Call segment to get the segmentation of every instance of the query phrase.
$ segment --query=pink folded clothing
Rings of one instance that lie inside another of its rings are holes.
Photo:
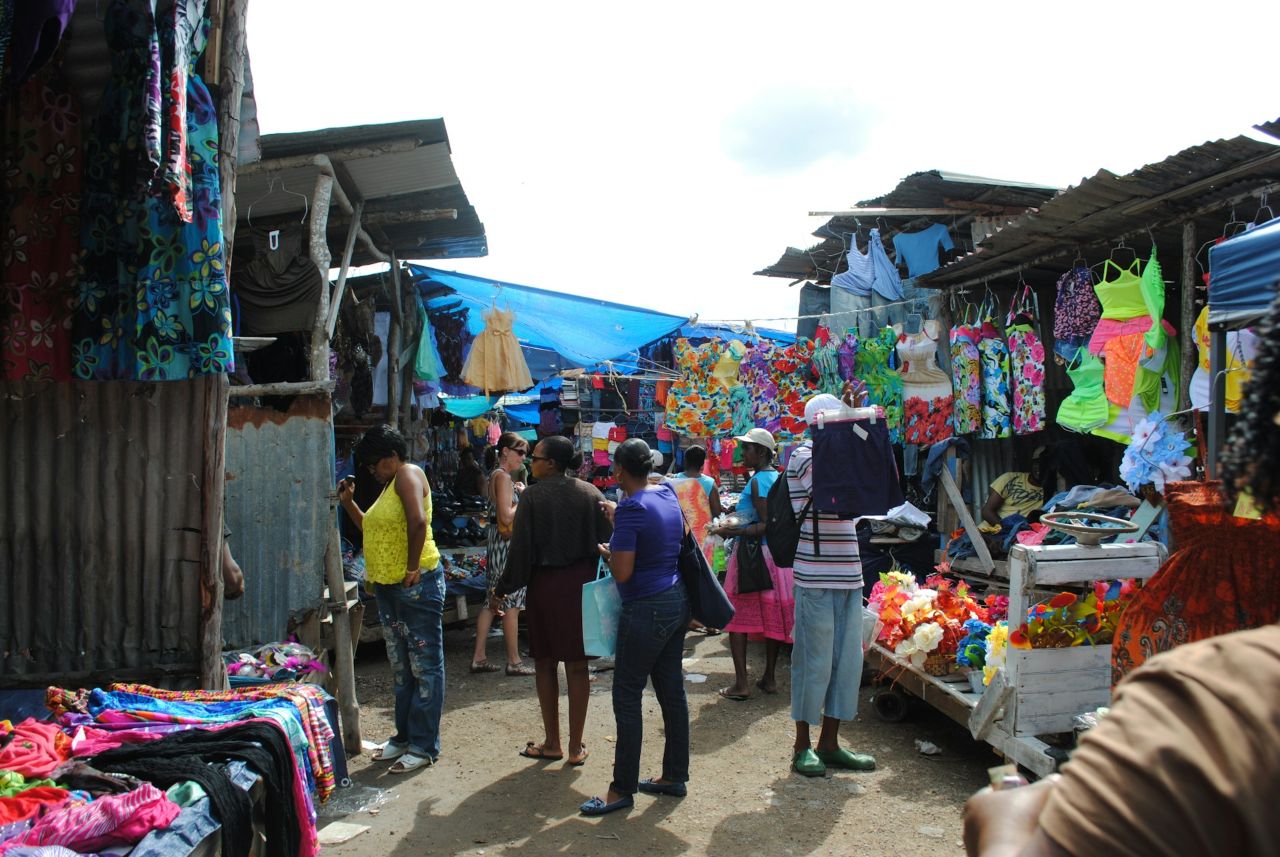
[[[149,783],[143,783],[138,789],[125,794],[104,796],[88,804],[69,806],[46,815],[32,828],[0,845],[0,855],[17,846],[61,845],[81,853],[98,851],[111,846],[137,844],[149,831],[167,828],[180,813],[180,808],[161,791]]]
[[[1112,319],[1100,319],[1088,343],[1088,350],[1096,356],[1101,356],[1108,341],[1117,337],[1137,333],[1144,333],[1150,329],[1151,325],[1150,316],[1141,316],[1121,321]],[[1168,321],[1162,320],[1162,324],[1169,336],[1176,336],[1176,330]]]
[[[15,771],[28,778],[44,778],[66,761],[70,754],[70,739],[56,725],[29,718],[14,728],[12,737],[9,742],[0,752],[0,770]]]
[[[608,466],[611,462],[610,456],[608,451],[598,449],[593,451],[593,463],[598,466]]]

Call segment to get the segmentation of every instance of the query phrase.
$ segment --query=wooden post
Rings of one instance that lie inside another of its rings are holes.
[[[355,686],[352,628],[347,603],[342,569],[340,539],[336,524],[336,507],[331,504],[331,526],[325,553],[325,577],[329,592],[334,638],[334,669],[340,713],[343,742],[348,755],[359,755],[362,749],[359,706]]]
[[[959,517],[962,526],[969,535],[979,561],[984,572],[989,575],[993,573],[995,568],[994,562],[977,523],[964,502],[958,485],[947,467],[943,467],[940,472],[941,483],[943,490],[947,492],[952,505]]]
[[[327,226],[334,182],[332,175],[321,172],[317,177],[310,209],[310,257],[319,269],[323,281],[313,326],[310,361],[311,381],[326,380],[329,376],[329,339],[327,333],[327,323],[329,308],[329,293],[328,280],[331,257],[328,246]]]
[[[222,577],[223,519],[225,480],[225,444],[228,378],[224,373],[206,377],[203,428],[203,463],[201,485],[200,591],[201,597],[200,624],[200,683],[204,690],[224,690],[227,675],[222,660],[223,639],[221,630],[224,586]]]
[[[221,53],[219,71],[219,101],[218,105],[219,159],[224,258],[224,272],[230,273],[237,215],[234,195],[238,170],[238,154],[241,104],[245,85],[245,68],[247,59],[246,24],[248,0],[225,0],[221,25]]]
[[[1180,378],[1177,407],[1180,412],[1190,407],[1189,388],[1198,358],[1194,336],[1196,280],[1196,231],[1194,221],[1188,220],[1182,226],[1182,268],[1180,282],[1181,295],[1179,332],[1180,354]],[[1190,419],[1185,423],[1190,426]]]
[[[398,424],[399,418],[401,383],[401,363],[400,356],[403,322],[403,312],[401,300],[401,282],[398,256],[392,252],[391,261],[391,315],[387,345],[388,376],[387,415],[386,423],[393,426]]]
[[[361,225],[361,216],[364,206],[364,202],[360,201],[355,204],[354,212],[349,228],[338,278],[329,310],[327,322],[327,338],[331,339],[335,330],[340,311],[355,244]]]

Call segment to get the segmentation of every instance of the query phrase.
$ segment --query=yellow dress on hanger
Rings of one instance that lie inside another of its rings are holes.
[[[533,381],[526,361],[513,331],[515,313],[493,307],[483,313],[485,327],[474,341],[463,368],[463,379],[467,384],[479,388],[487,394],[527,390],[533,386]]]

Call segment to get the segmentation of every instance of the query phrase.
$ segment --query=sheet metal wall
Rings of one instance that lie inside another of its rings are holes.
[[[42,384],[0,381],[0,445],[5,461],[5,485],[0,494],[0,676],[39,683],[42,677],[186,663],[194,674],[199,656],[199,561],[200,493],[205,380],[154,384],[122,382]]]
[[[226,448],[226,525],[232,550],[246,577],[246,594],[241,600],[224,602],[223,633],[227,647],[240,648],[281,640],[288,634],[290,619],[299,619],[320,605],[323,589],[325,544],[334,522],[329,500],[334,489],[331,408],[329,396],[295,396],[287,412],[268,407],[237,406],[234,398],[229,409]]]

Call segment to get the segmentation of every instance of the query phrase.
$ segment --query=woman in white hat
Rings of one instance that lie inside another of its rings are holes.
[[[724,698],[739,701],[747,700],[752,694],[746,664],[746,648],[749,635],[762,636],[766,642],[766,663],[764,672],[756,686],[765,693],[777,693],[775,669],[780,645],[791,643],[794,618],[793,584],[791,570],[776,566],[765,542],[766,499],[770,489],[779,476],[773,462],[777,451],[776,441],[766,429],[754,428],[734,439],[741,445],[743,463],[754,472],[743,492],[735,513],[738,525],[713,528],[712,534],[761,542],[760,550],[772,584],[771,588],[760,591],[739,593],[739,544],[729,551],[725,588],[736,610],[733,621],[724,630],[729,633],[736,678],[733,685],[718,691]]]

